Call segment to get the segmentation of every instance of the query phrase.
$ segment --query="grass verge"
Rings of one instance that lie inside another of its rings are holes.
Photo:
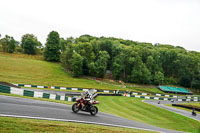
[[[150,131],[139,130],[135,129],[131,129],[115,127],[100,126],[98,125],[85,124],[66,122],[53,121],[41,120],[30,119],[18,118],[4,117],[0,117],[0,132],[56,132],[54,133],[61,132],[80,133],[123,133],[150,133]]]
[[[163,128],[188,132],[198,132],[200,129],[200,123],[197,121],[181,115],[160,108],[152,105],[147,104],[142,102],[143,99],[126,97],[116,97],[118,96],[108,97],[102,96],[97,98],[100,102],[98,106],[100,111],[107,113],[113,114],[119,116],[129,119],[138,121],[140,122],[149,124]]]
[[[99,83],[94,80],[90,80],[81,78],[74,78],[69,74],[64,71],[62,66],[58,63],[47,62],[42,60],[34,59],[36,58],[31,58],[32,56],[29,59],[29,55],[23,55],[23,57],[17,57],[20,55],[12,56],[8,54],[4,54],[0,53],[0,59],[1,63],[0,68],[0,81],[3,81],[13,83],[29,84],[38,85],[62,86],[70,87],[89,88],[110,89],[120,89],[120,87],[118,87],[110,85],[106,85]]]

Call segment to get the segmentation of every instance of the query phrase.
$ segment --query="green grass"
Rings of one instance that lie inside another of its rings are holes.
[[[31,84],[40,85],[61,86],[71,87],[88,88],[110,89],[120,89],[120,87],[109,85],[99,83],[93,80],[90,80],[82,78],[74,78],[69,74],[64,71],[62,66],[58,63],[47,62],[42,60],[38,57],[37,58],[33,56],[23,55],[21,58],[20,54],[15,56],[14,55],[4,54],[0,53],[0,59],[1,63],[0,68],[0,81],[3,81],[12,83]]]
[[[157,88],[147,88],[149,87],[145,88],[141,87],[140,88],[136,87],[137,88],[128,87],[127,88],[131,89],[136,92],[138,92],[145,93],[143,92],[150,93],[154,93],[165,94],[167,94],[163,92]],[[171,94],[170,93],[170,95],[171,95]]]
[[[0,132],[14,132],[18,133],[25,132],[43,132],[50,133],[48,132],[55,133],[61,132],[80,133],[150,133],[150,131],[139,130],[135,129],[131,129],[115,127],[111,127],[95,125],[85,124],[76,123],[66,122],[53,121],[41,120],[30,119],[18,118],[4,117],[0,117]]]
[[[112,97],[99,97],[96,99],[100,101],[100,103],[98,106],[100,111],[112,114],[123,117],[128,119],[135,120],[140,122],[149,124],[163,128],[188,132],[198,132],[200,129],[200,124],[199,122],[194,120],[175,113],[148,104],[142,102],[143,99],[134,98],[126,97],[118,97],[114,96]]]

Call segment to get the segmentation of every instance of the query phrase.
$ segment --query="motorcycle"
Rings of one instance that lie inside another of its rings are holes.
[[[81,111],[90,112],[90,114],[94,116],[98,113],[98,109],[95,105],[95,104],[99,104],[99,102],[94,100],[96,98],[97,94],[94,89],[87,91],[86,90],[86,95],[85,100],[82,95],[80,98],[76,99],[76,104],[75,102],[72,106],[72,110],[74,113],[78,113],[81,109]],[[82,107],[82,105],[83,104],[86,106]]]

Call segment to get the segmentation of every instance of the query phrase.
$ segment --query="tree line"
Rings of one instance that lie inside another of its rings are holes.
[[[88,35],[83,35],[77,38],[70,37],[65,39],[60,37],[58,32],[53,31],[48,34],[47,40],[44,47],[42,45],[33,34],[27,34],[23,36],[21,42],[16,43],[13,37],[6,36],[0,40],[0,43],[4,52],[8,52],[11,53],[15,51],[14,44],[22,49],[22,52],[26,54],[37,54],[39,50],[43,54],[45,61],[50,61],[61,62],[64,69],[71,72],[75,78],[76,77],[84,75],[102,78],[104,78],[107,70],[111,70],[114,80],[122,80],[125,82],[143,84],[153,84],[157,85],[162,84],[171,84],[180,85],[186,87],[196,88],[200,88],[200,53],[198,52],[185,50],[183,47],[177,46],[159,44],[155,44],[139,42],[117,38],[109,37],[96,37]]]

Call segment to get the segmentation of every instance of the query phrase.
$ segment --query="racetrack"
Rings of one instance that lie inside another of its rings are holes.
[[[5,115],[18,117],[20,116],[25,117],[29,117],[40,119],[45,118],[43,119],[58,120],[66,121],[79,122],[84,122],[94,124],[98,124],[114,126],[115,125],[128,127],[133,128],[147,129],[156,131],[160,131],[170,133],[179,133],[181,132],[161,128],[142,123],[126,119],[108,114],[100,112],[96,116],[92,116],[88,113],[80,112],[76,114],[71,111],[71,106],[63,104],[56,103],[44,101],[35,100],[22,98],[18,98],[9,96],[6,96],[0,95],[0,116],[7,116]]]

